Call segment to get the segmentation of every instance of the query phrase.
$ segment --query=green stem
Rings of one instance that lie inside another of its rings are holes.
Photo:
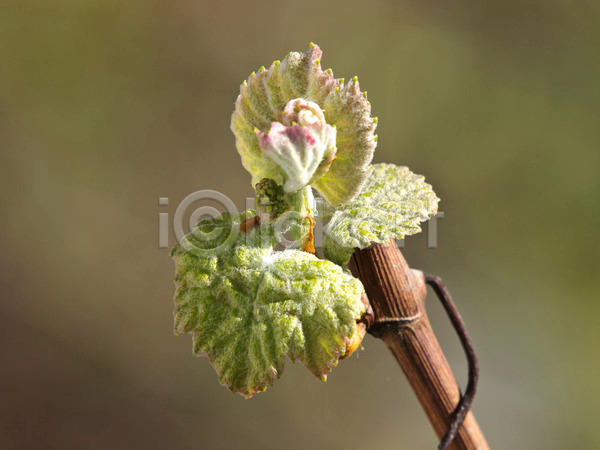
[[[314,240],[313,233],[314,221],[313,212],[315,208],[315,201],[311,186],[306,186],[296,192],[287,194],[286,198],[293,211],[298,214],[303,226],[293,229],[292,234],[294,240],[302,242],[302,249],[314,254]]]

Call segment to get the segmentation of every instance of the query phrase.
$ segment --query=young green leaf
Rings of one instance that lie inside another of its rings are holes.
[[[310,150],[320,155],[322,160],[314,174],[303,171],[304,178],[312,177],[310,182],[330,204],[339,205],[352,199],[360,190],[370,173],[370,164],[376,144],[375,130],[376,120],[370,116],[370,103],[361,91],[356,76],[348,83],[333,77],[331,70],[322,71],[320,63],[323,54],[317,45],[312,44],[306,53],[291,52],[281,62],[276,61],[267,69],[263,68],[252,75],[242,84],[231,122],[231,128],[236,137],[236,145],[244,166],[251,174],[253,186],[265,178],[273,179],[278,185],[297,186],[299,180],[290,175],[289,155],[306,153],[307,142],[312,142],[310,138],[293,129],[302,139],[297,138],[303,148],[287,153],[285,161],[281,156],[284,143],[285,112],[299,102],[311,102],[319,108],[311,108],[318,114],[323,113],[325,122],[320,124],[327,132],[326,139],[314,139],[318,142]],[[264,141],[266,153],[259,137],[271,134],[275,138]],[[331,137],[335,138],[335,150],[330,144]],[[306,127],[311,137],[316,134]],[[330,128],[335,126],[335,136]],[[283,161],[286,171],[280,166]],[[279,124],[272,130],[273,123]]]
[[[424,177],[413,173],[405,167],[399,167],[392,164],[378,164],[373,166],[374,170],[360,194],[351,201],[341,206],[332,216],[325,230],[324,251],[326,258],[340,265],[347,263],[355,248],[364,248],[374,243],[383,243],[393,238],[400,239],[421,231],[419,224],[437,212],[438,199],[430,185],[424,182]]]
[[[257,392],[265,390],[283,371],[285,357],[303,362],[313,374],[324,381],[327,374],[343,355],[357,328],[356,323],[366,309],[361,300],[363,288],[361,283],[334,264],[298,250],[272,251],[272,226],[261,224],[252,218],[252,211],[241,215],[224,215],[201,223],[171,252],[176,262],[175,333],[193,333],[193,353],[208,356],[216,371],[222,384],[248,398]],[[213,251],[206,237],[210,235],[218,237]],[[252,225],[244,227],[249,217]]]

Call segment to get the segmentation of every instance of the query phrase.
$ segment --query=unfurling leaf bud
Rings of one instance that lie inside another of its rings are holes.
[[[315,103],[300,99],[294,99],[287,104],[283,114],[283,123],[277,122],[272,123],[267,133],[256,130],[264,154],[281,168],[285,174],[284,191],[289,192],[295,192],[312,183],[325,174],[335,158],[336,148],[336,129],[325,122],[325,118],[320,107]]]
[[[335,79],[331,70],[321,70],[322,52],[318,46],[312,44],[306,53],[291,52],[281,62],[276,61],[267,69],[254,73],[242,84],[231,123],[232,130],[236,137],[236,145],[244,166],[250,172],[254,185],[264,178],[270,178],[289,189],[295,188],[306,181],[319,192],[326,201],[335,206],[348,202],[358,194],[372,171],[370,165],[376,144],[375,130],[377,122],[371,115],[370,103],[360,89],[356,77],[347,83],[342,79]],[[305,170],[299,171],[291,158],[294,153],[311,157],[298,164]],[[327,136],[315,137],[313,126],[318,124]],[[295,139],[301,150],[290,151],[288,144]],[[325,144],[325,148],[315,147],[310,138]],[[320,161],[313,156],[314,151],[324,151]],[[316,163],[317,168],[311,172]]]

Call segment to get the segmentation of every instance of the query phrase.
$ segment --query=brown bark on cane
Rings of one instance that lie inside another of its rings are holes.
[[[363,283],[373,311],[374,321],[369,329],[370,333],[384,341],[400,365],[419,400],[437,435],[441,439],[446,432],[452,419],[452,414],[460,399],[459,388],[447,361],[444,356],[428,320],[425,309],[426,288],[422,272],[410,269],[394,240],[387,243],[375,245],[362,250],[356,250],[349,264],[352,271]],[[490,449],[472,413],[469,411],[450,448],[458,450]]]

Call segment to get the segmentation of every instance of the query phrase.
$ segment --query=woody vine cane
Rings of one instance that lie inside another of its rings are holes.
[[[472,414],[469,410],[474,397],[478,376],[478,365],[473,346],[461,317],[441,279],[435,276],[410,269],[394,240],[384,244],[380,244],[355,252],[350,264],[353,273],[361,279],[369,296],[373,311],[368,318],[369,332],[384,341],[400,365],[441,441],[439,448],[446,449],[454,441],[454,449],[488,449],[487,443]],[[469,380],[464,397],[460,395],[458,387],[451,370],[441,350],[428,320],[425,308],[426,283],[433,286],[459,335],[469,362]]]
[[[241,213],[229,212],[199,222],[170,253],[176,262],[175,333],[192,333],[194,354],[208,357],[223,385],[247,398],[266,389],[283,371],[286,358],[303,363],[318,378],[325,381],[330,370],[359,347],[366,330],[384,340],[404,370],[440,438],[445,435],[441,447],[446,449],[454,437],[454,448],[488,448],[469,409],[477,378],[476,361],[470,340],[447,292],[437,279],[410,270],[393,241],[421,231],[419,224],[437,212],[438,198],[424,178],[394,164],[371,164],[377,140],[370,104],[355,78],[348,82],[334,78],[331,70],[321,70],[322,51],[313,43],[305,54],[294,52],[253,74],[242,85],[231,123],[241,161],[251,175],[256,194],[256,209]],[[431,330],[424,310],[425,280],[435,286],[459,334],[471,361],[471,380],[463,398]],[[323,258],[315,256],[314,231],[317,220],[324,225]]]

